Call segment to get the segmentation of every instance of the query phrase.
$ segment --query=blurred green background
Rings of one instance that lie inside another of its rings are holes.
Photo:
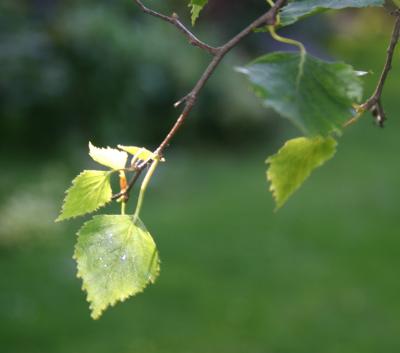
[[[171,104],[188,92],[210,58],[188,44],[175,29],[139,12],[130,0],[97,1],[5,0],[0,5],[0,142],[2,170],[0,180],[0,351],[7,353],[70,353],[105,352],[186,353],[223,352],[310,353],[399,352],[400,309],[399,296],[400,247],[399,228],[400,170],[399,107],[400,57],[398,52],[383,98],[389,120],[385,129],[377,129],[368,115],[344,132],[336,157],[316,173],[279,213],[275,213],[265,178],[265,157],[277,150],[286,138],[300,135],[287,122],[262,107],[233,68],[271,50],[291,49],[272,42],[265,34],[255,34],[229,55],[208,84],[187,124],[174,141],[147,194],[142,217],[158,244],[162,261],[161,276],[155,284],[136,297],[107,311],[100,320],[92,322],[71,255],[81,219],[59,224],[53,223],[71,179],[85,168],[94,167],[87,154],[87,141],[102,146],[120,143],[155,148],[177,115]],[[393,20],[379,8],[322,15],[308,19],[283,33],[302,40],[310,52],[323,58],[343,60],[372,74],[365,78],[367,96],[372,90],[382,66]],[[216,46],[227,39],[264,10],[264,1],[212,1],[195,30],[200,36]],[[187,24],[190,18],[184,1],[147,1],[148,5],[169,13],[175,9]],[[117,211],[110,205],[108,212]]]

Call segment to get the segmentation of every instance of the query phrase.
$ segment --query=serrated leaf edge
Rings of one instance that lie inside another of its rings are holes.
[[[157,269],[154,278],[149,278],[143,286],[133,293],[114,300],[108,304],[108,305],[94,313],[93,303],[92,305],[93,296],[90,295],[84,280],[83,275],[80,270],[80,268],[76,254],[78,243],[76,243],[74,247],[74,253],[72,257],[77,265],[77,270],[76,277],[82,280],[82,284],[81,288],[86,294],[86,300],[89,304],[89,308],[91,312],[92,319],[96,320],[100,318],[104,312],[110,307],[114,307],[117,303],[122,302],[143,292],[145,288],[147,288],[149,284],[154,284],[160,273],[160,266],[161,262],[158,253],[157,246],[155,246],[158,260],[157,261]],[[89,220],[85,222],[77,232],[76,234],[79,238],[81,229],[83,229],[89,222],[93,221],[96,217],[111,216],[116,216],[114,215],[98,215],[93,217]],[[149,234],[152,239],[154,240],[150,233]]]
[[[207,0],[205,4],[203,5],[198,5],[194,3],[191,1],[188,5],[189,9],[190,7],[191,17],[191,23],[194,27],[197,21],[200,16],[200,14],[209,1]]]
[[[286,203],[295,192],[300,189],[301,186],[307,181],[310,176],[314,171],[322,166],[327,162],[334,157],[337,151],[337,141],[331,137],[335,142],[334,149],[333,153],[329,157],[322,161],[311,170],[309,172],[305,177],[303,182],[296,187],[284,200],[278,203],[277,196],[277,191],[274,185],[273,181],[273,177],[271,174],[270,167],[272,162],[272,158],[277,157],[282,153],[284,149],[291,140],[286,141],[284,145],[280,148],[278,152],[268,157],[265,162],[268,166],[267,173],[266,171],[267,180],[270,184],[269,190],[272,194],[275,201],[276,205],[274,212],[276,212],[286,204]]]
[[[98,207],[94,210],[83,213],[68,217],[62,217],[64,210],[66,202],[66,199],[70,190],[75,186],[76,180],[77,178],[86,172],[98,171],[102,172],[106,172],[107,171],[97,170],[84,170],[79,174],[72,180],[72,184],[64,193],[65,195],[61,209],[60,215],[56,218],[55,222],[60,222],[65,220],[74,219],[78,217],[98,211],[99,209],[103,207],[107,204],[112,200],[112,194],[109,200],[103,203],[98,204]],[[106,179],[110,184],[110,177],[114,170],[108,171],[109,175],[108,174],[108,179]]]

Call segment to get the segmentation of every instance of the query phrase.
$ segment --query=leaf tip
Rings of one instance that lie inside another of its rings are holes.
[[[58,223],[65,220],[65,218],[63,218],[61,214],[53,221],[56,223]]]

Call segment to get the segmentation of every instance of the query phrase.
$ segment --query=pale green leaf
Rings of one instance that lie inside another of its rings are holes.
[[[327,135],[333,131],[340,131],[344,123],[354,114],[353,103],[359,102],[362,97],[362,84],[357,72],[349,65],[340,62],[332,63],[322,61],[310,55],[306,55],[304,64],[300,65],[301,56],[297,53],[277,52],[259,58],[245,67],[239,68],[238,71],[245,74],[258,97],[262,99],[264,105],[272,108],[280,114],[293,122],[305,135]]]
[[[128,146],[118,145],[118,147],[122,150],[127,152],[132,155],[137,159],[139,159],[143,161],[152,160],[156,159],[156,155],[152,152],[144,148],[133,146]]]
[[[309,176],[314,169],[320,166],[333,157],[336,151],[337,142],[331,137],[326,138],[319,136],[311,138],[307,138],[303,137],[290,140],[286,142],[284,146],[280,149],[278,153],[270,157],[266,161],[269,165],[267,172],[267,178],[270,183],[270,190],[275,198],[277,209],[283,206],[287,200],[302,184]]]
[[[301,19],[308,16],[327,10],[332,9],[337,9],[335,10],[352,7],[355,8],[359,8],[373,6],[381,6],[384,4],[384,0],[294,0],[296,1],[291,1],[280,11],[281,26],[286,26],[292,24]]]
[[[204,7],[208,2],[208,0],[191,0],[189,4],[189,6],[191,9],[191,17],[192,25],[194,26],[198,17],[199,17],[200,13]]]
[[[78,233],[78,241],[75,248],[74,258],[77,262],[78,275],[83,281],[83,288],[87,293],[87,299],[90,303],[91,315],[94,319],[99,318],[104,310],[108,307],[140,292],[150,283],[154,282],[159,273],[159,259],[156,246],[150,234],[138,218],[135,223],[132,216],[124,215],[103,215],[93,217],[93,219],[84,224]]]
[[[110,183],[110,178],[111,172],[109,171],[85,170],[72,181],[72,186],[66,191],[66,195],[62,209],[60,214],[56,221],[60,221],[89,213],[94,211],[103,206],[111,200],[112,196],[112,191]]]
[[[89,154],[93,160],[100,164],[110,168],[116,170],[124,169],[125,167],[128,156],[125,152],[115,149],[109,147],[105,148],[100,148],[93,146],[89,141]]]

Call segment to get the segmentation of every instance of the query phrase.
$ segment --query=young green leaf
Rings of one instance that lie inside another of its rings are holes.
[[[60,221],[89,213],[94,211],[103,206],[111,200],[112,196],[112,191],[110,183],[110,177],[112,172],[108,171],[86,170],[77,176],[72,182],[72,186],[67,191],[63,206],[60,214],[56,221]]]
[[[189,4],[189,6],[191,9],[191,17],[192,25],[194,26],[199,15],[201,11],[208,2],[208,0],[191,0]]]
[[[239,68],[238,71],[244,73],[250,82],[255,92],[262,100],[265,106],[271,107],[283,116],[289,119],[306,135],[327,135],[333,131],[340,131],[343,125],[354,113],[352,107],[354,102],[360,101],[362,97],[362,84],[358,74],[351,66],[343,63],[328,63],[306,54],[304,64],[299,53],[277,52],[259,58],[245,67]]]
[[[133,146],[128,146],[118,145],[118,148],[129,153],[130,154],[136,157],[136,159],[141,159],[139,160],[146,161],[152,159],[154,160],[155,156],[156,157],[154,153],[144,148]]]
[[[271,182],[270,190],[275,198],[277,210],[283,206],[287,200],[302,184],[309,176],[314,169],[320,166],[333,157],[336,151],[337,142],[331,137],[326,137],[316,136],[318,137],[308,138],[303,137],[294,139],[287,141],[283,147],[274,155],[270,157],[266,161],[269,165],[267,172],[267,179]]]
[[[83,281],[83,288],[87,293],[87,298],[90,303],[91,315],[94,319],[99,318],[104,310],[109,306],[121,301],[140,292],[150,283],[154,282],[159,273],[159,259],[156,246],[150,234],[138,218],[135,223],[132,216],[122,215],[102,215],[93,217],[93,219],[84,224],[78,233],[78,241],[75,248],[74,258],[77,262],[78,275]]]
[[[352,7],[357,8],[367,7],[372,6],[381,6],[384,4],[384,0],[299,0],[295,1],[290,1],[288,5],[283,8],[280,13],[280,26],[286,26],[292,24],[305,17],[330,9],[340,9]]]
[[[114,170],[119,170],[125,168],[128,156],[125,152],[115,149],[109,147],[105,148],[100,148],[93,146],[89,141],[89,154],[93,160],[100,164],[110,168]]]

